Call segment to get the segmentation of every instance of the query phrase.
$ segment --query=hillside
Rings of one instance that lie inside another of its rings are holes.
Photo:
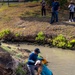
[[[41,8],[40,3],[32,2],[33,3],[29,2],[27,3],[10,3],[10,7],[7,6],[7,4],[5,4],[2,6],[0,6],[0,31],[7,29],[8,29],[14,32],[14,33],[18,33],[22,34],[26,36],[29,35],[34,36],[39,32],[41,31],[45,33],[44,34],[48,36],[48,37],[52,35],[55,36],[61,34],[63,34],[67,39],[74,38],[75,38],[75,22],[69,23],[68,20],[69,14],[68,16],[69,12],[70,11],[60,9],[59,14],[59,22],[57,23],[52,24],[52,25],[49,23],[51,15],[50,7],[49,9],[47,6],[47,15],[46,17],[42,17],[41,14]]]

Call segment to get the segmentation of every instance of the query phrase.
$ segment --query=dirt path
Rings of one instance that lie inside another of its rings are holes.
[[[68,50],[64,50],[56,48],[52,48],[40,46],[36,46],[32,45],[21,44],[20,47],[23,48],[33,50],[37,47],[40,48],[41,52],[41,55],[45,57],[49,62],[48,67],[52,70],[54,75],[74,75],[75,73],[75,51]],[[16,45],[13,45],[12,43],[12,45],[16,47]],[[11,46],[11,45],[10,44],[10,46]]]

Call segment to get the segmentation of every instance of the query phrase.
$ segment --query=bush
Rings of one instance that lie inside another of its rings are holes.
[[[67,44],[67,48],[71,48],[70,49],[72,48],[72,45],[69,41]]]
[[[19,37],[20,35],[21,34],[17,33],[16,32],[15,37]]]
[[[75,50],[75,39],[71,39],[73,40],[69,41],[67,47],[70,48],[74,48]]]
[[[34,39],[39,42],[44,42],[45,38],[45,36],[43,32],[42,31],[38,33],[36,38]]]
[[[23,68],[21,63],[20,63],[16,70],[16,75],[26,75],[26,73]]]
[[[19,62],[18,66],[15,72],[16,74],[17,75],[30,75],[30,72],[27,66],[28,65],[22,62]]]
[[[66,48],[67,42],[66,38],[61,34],[59,35],[55,38],[53,39],[53,43],[51,43],[55,46],[62,48]]]
[[[6,29],[8,30],[4,30],[0,32],[0,39],[2,39],[9,35],[11,33],[10,30]]]

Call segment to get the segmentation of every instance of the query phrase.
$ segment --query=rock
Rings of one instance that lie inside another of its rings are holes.
[[[19,72],[19,74],[17,74],[16,70],[17,70],[18,67],[18,70],[19,70],[19,63],[23,63],[22,61],[19,61],[19,59],[13,57],[15,57],[10,55],[10,53],[7,52],[0,47],[0,75],[30,75],[29,72],[27,65],[25,64],[24,65],[23,64],[21,68],[23,70],[22,72],[25,71],[25,74],[20,74],[21,72]],[[23,52],[23,53],[26,52],[26,53],[30,53],[30,51],[28,49],[21,49],[21,52]],[[28,57],[25,56],[24,59]],[[20,50],[19,50],[20,51]],[[24,60],[23,61],[24,61]],[[25,63],[25,62],[24,63]]]
[[[13,71],[13,60],[9,53],[7,52],[0,52],[0,74],[3,75],[12,75]]]
[[[4,66],[6,68],[10,68],[14,65],[13,64],[12,60],[13,62],[12,58],[8,52],[0,52],[0,64]]]

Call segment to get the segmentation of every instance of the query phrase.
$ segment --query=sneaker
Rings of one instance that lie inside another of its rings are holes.
[[[68,21],[71,22],[71,20]]]

